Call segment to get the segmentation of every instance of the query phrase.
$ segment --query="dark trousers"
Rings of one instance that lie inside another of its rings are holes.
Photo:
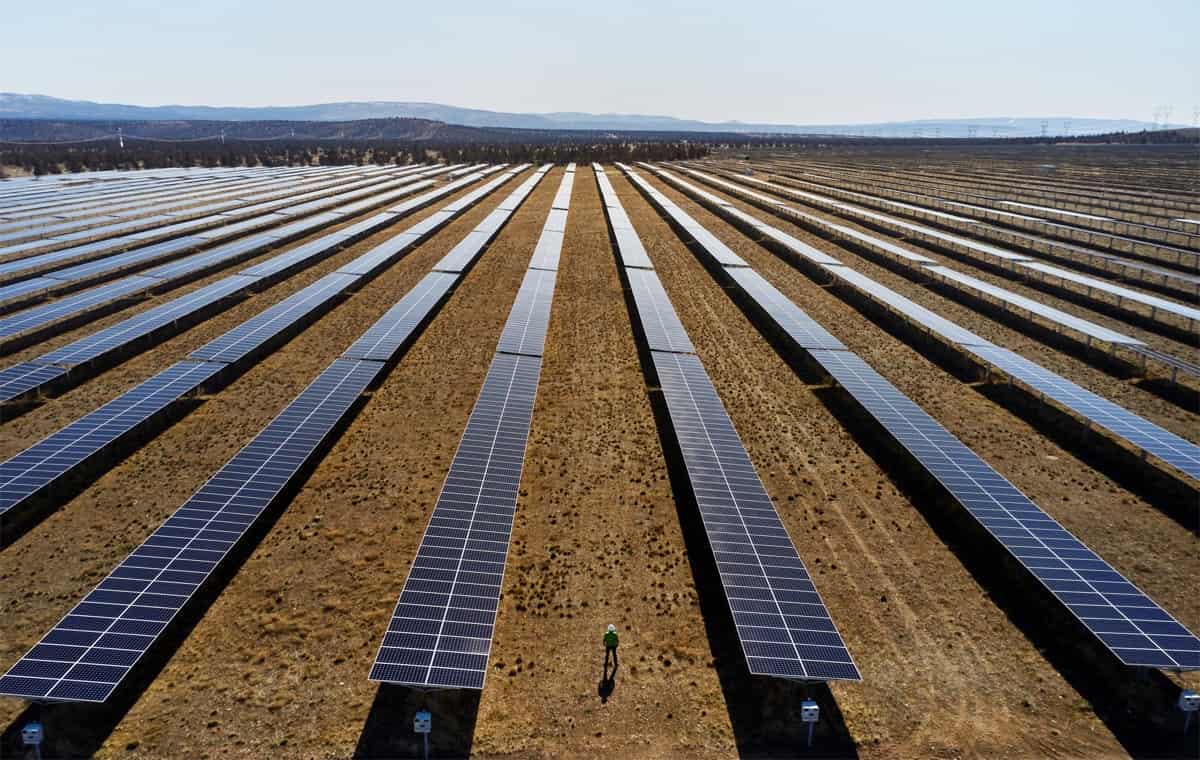
[[[617,646],[606,646],[605,651],[605,667],[607,668],[609,661],[609,656],[611,652],[614,668],[617,664]]]

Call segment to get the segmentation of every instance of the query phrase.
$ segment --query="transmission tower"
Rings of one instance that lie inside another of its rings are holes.
[[[1048,128],[1049,124],[1048,120],[1042,120],[1040,124],[1041,132],[1041,137],[1046,138],[1048,134]]]
[[[1065,119],[1063,122],[1063,136],[1070,136],[1071,133],[1072,121],[1071,119]]]

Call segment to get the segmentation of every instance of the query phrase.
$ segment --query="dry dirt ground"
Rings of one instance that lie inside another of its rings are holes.
[[[697,518],[674,495],[592,171],[578,167],[487,684],[477,701],[433,696],[437,756],[722,758],[745,754],[802,755],[797,687],[751,681],[739,669],[740,655],[705,575],[704,547],[683,529]],[[382,757],[413,754],[411,716],[424,697],[367,682],[367,673],[563,172],[557,167],[542,181],[335,444],[158,672],[120,713],[99,715],[89,730],[46,720],[68,752],[106,757]],[[1129,752],[1111,725],[963,562],[970,550],[943,540],[938,522],[894,483],[888,462],[872,457],[830,408],[827,391],[802,381],[632,185],[611,168],[610,175],[700,355],[863,674],[864,681],[814,692],[826,710],[815,753],[874,757],[1120,757]],[[0,665],[11,663],[478,222],[516,185],[510,182],[228,386],[130,455],[0,554]],[[1199,564],[1195,535],[863,315],[858,309],[657,180],[651,181],[1070,529],[1194,630],[1200,630]],[[432,208],[354,246],[0,427],[0,457],[7,457],[426,215]],[[771,222],[937,311],[1193,439],[1196,416],[780,220]],[[597,693],[603,654],[599,636],[610,621],[622,628],[620,671],[606,703]],[[19,720],[22,702],[2,700],[5,724]],[[53,340],[59,344],[123,316],[115,315]]]

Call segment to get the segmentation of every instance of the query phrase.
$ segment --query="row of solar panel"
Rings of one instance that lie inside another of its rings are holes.
[[[1065,242],[1045,239],[1017,231],[990,227],[979,227],[992,233],[991,237],[1019,245],[1032,251],[1039,250],[1048,256],[1074,264],[1081,263],[1125,279],[1132,270],[1146,282],[1162,282],[1175,291],[1192,295],[1200,286],[1200,277],[1159,266],[1135,261]],[[847,213],[855,213],[864,218],[872,219],[882,224],[911,231],[934,241],[971,249],[974,242],[974,251],[1013,264],[1030,258],[988,244],[941,232],[846,204],[839,204],[825,197],[795,191],[815,202],[844,207]]]
[[[168,202],[179,205],[176,199],[182,200],[184,205],[191,206],[215,195],[218,190],[225,192],[266,189],[279,182],[309,184],[316,182],[356,177],[364,178],[382,174],[396,174],[395,169],[390,167],[342,167],[340,171],[324,172],[308,169],[296,172],[273,172],[252,176],[214,178],[204,181],[182,181],[168,188],[160,187],[128,193],[112,193],[102,196],[86,195],[83,199],[32,210],[24,214],[14,214],[8,206],[4,212],[13,220],[0,224],[0,231],[6,233],[34,231],[44,233],[46,226],[57,226],[65,224],[94,224],[95,220],[113,218],[119,219],[143,216],[150,211],[161,211],[173,207],[161,205]]]
[[[0,243],[7,245],[29,239],[38,239],[41,248],[61,247],[68,243],[91,238],[106,238],[122,232],[155,226],[171,220],[179,220],[285,195],[291,195],[320,182],[320,178],[268,177],[213,184],[202,188],[190,187],[162,193],[157,196],[145,196],[91,209],[88,215],[67,219],[57,216],[28,219],[22,228],[13,228],[19,221],[0,226]],[[6,257],[12,254],[7,247],[0,247],[0,257]]]
[[[37,700],[104,702],[157,641],[181,609],[210,578],[267,509],[295,479],[394,356],[388,355],[374,359],[338,358],[111,573],[0,679],[0,693]],[[389,310],[369,331],[390,332],[392,345],[399,346],[410,338],[398,325],[417,326],[431,315],[441,299],[417,295],[427,311],[415,320],[408,311]],[[493,189],[524,169],[522,165],[489,183]],[[445,207],[466,210],[462,199]]]
[[[191,353],[187,358],[0,464],[0,522],[55,486],[60,480],[105,451],[124,436],[145,423],[173,402],[203,386],[215,391],[214,379],[231,380],[226,371],[288,335],[293,327],[316,316],[352,287],[358,286],[456,216],[452,214],[441,218],[440,224],[414,236],[407,230],[342,267],[356,272],[334,271],[263,311]],[[377,231],[403,216],[458,191],[502,167],[496,167],[485,172],[478,172],[417,197],[400,207],[371,218]],[[307,245],[310,262],[337,249],[346,240],[334,232]],[[464,210],[511,178],[511,173],[486,184],[471,193]],[[348,358],[379,359],[380,345],[371,353],[354,354],[362,342],[376,337],[370,332],[346,354]],[[439,298],[451,287],[454,278],[446,275]],[[427,299],[422,295],[414,306],[424,308]],[[409,298],[396,307],[409,308]],[[385,353],[392,353],[398,346],[389,346]],[[413,292],[423,292],[425,282]]]
[[[411,178],[385,178],[336,187],[261,204],[251,210],[243,209],[230,216],[222,214],[133,234],[114,241],[98,241],[1,265],[13,268],[51,267],[54,271],[18,280],[0,286],[0,301],[9,309],[38,298],[83,287],[89,282],[118,276],[123,273],[144,268],[158,261],[170,261],[197,249],[221,240],[230,240],[255,229],[270,227],[317,212],[332,213],[353,213],[356,199],[368,202],[379,193],[403,187]],[[293,225],[285,225],[260,234],[259,239],[273,236],[281,238],[294,237]],[[188,227],[212,227],[215,223],[223,226],[192,233]],[[246,238],[231,241],[228,245],[246,245]],[[149,239],[165,236],[169,239],[147,244]],[[59,269],[52,267],[73,261],[77,262]],[[230,223],[235,217],[242,220]]]
[[[202,190],[208,187],[266,177],[322,176],[329,173],[307,168],[285,172],[259,172],[255,173],[197,176],[188,178],[162,179],[137,183],[126,182],[99,189],[93,185],[81,185],[73,189],[47,189],[22,193],[11,192],[0,198],[0,230],[6,231],[45,221],[87,216],[94,212],[101,213],[113,207],[124,208],[131,202],[135,203],[193,189]],[[346,173],[348,167],[342,167],[342,174]]]
[[[1000,301],[1026,310],[1062,327],[1073,329],[1089,338],[1114,344],[1139,345],[1141,341],[1055,308],[958,272],[921,253],[849,227],[828,221],[723,179],[691,169],[684,169],[688,174],[737,196],[760,205],[841,239],[899,260],[979,293],[986,294]],[[703,194],[709,202],[719,204],[721,200],[697,187],[688,192]],[[753,218],[735,208],[731,211],[744,221]]]
[[[347,205],[293,223],[281,228],[243,238],[125,278],[55,300],[0,319],[0,343],[29,342],[31,336],[43,333],[59,322],[69,319],[78,321],[82,316],[108,306],[119,300],[173,288],[214,270],[222,268],[328,226],[362,210],[364,205],[379,206],[433,185],[430,180],[418,180],[370,197],[361,202]],[[310,259],[314,252],[328,250],[323,238],[289,251],[287,256],[277,257],[243,271],[243,275],[268,280],[290,270],[297,262]],[[344,242],[349,242],[377,226],[372,218],[334,233]]]
[[[1200,669],[1200,640],[1053,519],[989,465],[769,283],[748,268],[720,265],[725,252],[709,249],[707,242],[698,249],[758,306],[797,349],[808,354],[995,539],[1116,656],[1126,665],[1178,669]],[[656,174],[681,187],[689,186],[671,173],[656,169]],[[967,350],[989,352],[997,348],[990,344],[967,346]],[[648,186],[645,180],[630,172],[639,186]],[[852,271],[842,265],[830,269]]]
[[[1179,372],[1200,378],[1200,366],[1167,353],[1154,351],[1139,340],[1042,303],[948,268],[923,254],[807,213],[744,187],[692,169],[683,169],[691,175],[778,214],[798,221],[804,225],[912,265],[944,280],[963,291],[982,294],[1042,318],[1057,328],[1071,329],[1084,336],[1086,341],[1104,341],[1138,355],[1138,361],[1152,360],[1171,369],[1171,378],[1176,380]],[[776,235],[767,231],[768,235],[794,248],[800,242],[788,235]],[[741,214],[734,208],[730,214]]]
[[[966,219],[959,218],[965,225],[979,225],[990,230],[995,228],[980,222],[979,218],[1023,230],[1031,230],[1063,239],[1101,246],[1109,250],[1122,250],[1116,243],[1133,246],[1135,250],[1141,245],[1149,252],[1171,254],[1182,252],[1197,255],[1197,251],[1189,251],[1170,242],[1161,228],[1128,222],[1123,223],[1126,232],[1100,228],[1095,222],[1103,222],[1112,226],[1113,220],[1091,215],[1026,204],[1007,204],[1014,207],[1043,213],[1038,216],[966,202],[949,200],[924,193],[889,188],[874,182],[868,184],[850,183],[851,187],[857,187],[867,192],[856,192],[842,186],[847,180],[808,172],[809,176],[822,180],[812,184],[868,202],[907,210],[917,215],[938,218],[952,215],[934,209],[950,208],[970,216]],[[1026,238],[1033,242],[1052,244],[1053,240],[1026,234]],[[1045,218],[1048,213],[1069,216],[1072,222]],[[899,202],[897,195],[914,203]],[[1179,237],[1191,237],[1183,233],[1173,233]]]
[[[1057,178],[1051,182],[1018,174],[983,172],[971,172],[969,176],[958,172],[950,173],[906,170],[895,166],[861,165],[852,170],[842,165],[818,162],[822,171],[842,173],[870,171],[886,171],[889,176],[903,176],[909,181],[935,187],[939,193],[951,192],[966,193],[968,198],[981,198],[989,201],[1002,198],[1029,201],[1061,207],[1083,208],[1091,211],[1118,214],[1131,212],[1140,217],[1149,216],[1162,218],[1171,215],[1168,209],[1181,207],[1179,197],[1156,192],[1132,191],[1126,188],[1117,188],[1108,183],[1101,187],[1093,183],[1081,184]],[[800,168],[806,173],[811,168],[806,163],[784,162],[793,169]],[[1038,208],[1027,203],[1017,202],[1013,207]]]
[[[227,236],[223,227],[233,222],[274,210],[294,206],[335,193],[370,187],[388,179],[396,179],[413,174],[412,169],[381,175],[373,171],[374,176],[326,178],[305,181],[301,184],[276,181],[275,188],[237,198],[237,193],[222,194],[218,200],[184,210],[156,213],[141,219],[130,219],[114,222],[103,227],[8,246],[0,250],[5,260],[0,265],[0,278],[6,284],[64,267],[73,262],[88,261],[156,241],[208,231],[210,236],[220,237]]]
[[[558,258],[555,254],[552,269],[532,268],[546,237],[563,235],[575,173],[573,163],[565,171],[522,285],[510,310],[494,356],[397,602],[370,673],[371,680],[433,688],[482,688],[486,675],[527,442],[539,380],[544,339],[548,326]]]
[[[1030,279],[1044,279],[1048,277],[1083,288],[1086,296],[1090,298],[1096,293],[1104,293],[1113,298],[1119,306],[1131,301],[1149,309],[1151,318],[1157,318],[1160,311],[1185,320],[1192,330],[1200,316],[1200,310],[1183,304],[1049,264],[992,245],[863,209],[853,205],[832,200],[826,197],[750,177],[738,177],[739,181],[755,184],[776,192],[802,198],[820,206],[836,209],[840,213],[854,217],[867,219],[894,229],[901,229],[918,237],[1006,264],[1009,271],[1020,272]]]
[[[656,273],[652,269],[625,267],[624,272],[632,294],[639,322],[667,408],[668,417],[683,460],[749,670],[755,674],[810,681],[859,680],[860,675],[729,418]],[[688,236],[702,238],[710,245],[719,242],[684,211],[623,164],[616,165]],[[731,271],[752,272],[738,256],[727,250],[720,255]],[[614,209],[621,207],[611,184],[607,183]],[[627,219],[622,212],[609,218]],[[604,171],[596,166],[598,179]]]
[[[1040,366],[965,329],[804,243],[794,239],[783,242],[791,252],[819,267],[837,280],[865,293],[907,319],[994,367],[1062,406],[1091,424],[1096,424],[1141,450],[1153,455],[1194,479],[1200,479],[1200,447]],[[697,194],[697,198],[728,218],[741,220],[748,216],[721,199],[711,202],[712,194]],[[669,172],[659,173],[689,194],[698,189]],[[770,226],[756,219],[759,231]]]

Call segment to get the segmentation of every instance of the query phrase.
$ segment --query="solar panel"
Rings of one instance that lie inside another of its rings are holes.
[[[952,342],[965,346],[991,346],[990,342],[948,320],[858,272],[846,266],[832,266],[827,269],[837,277],[911,319],[918,324],[942,336]]]
[[[256,437],[227,463],[0,679],[0,694],[27,698],[81,702],[104,702],[260,516],[291,481],[383,367],[377,362],[337,360],[298,396]]]
[[[379,361],[387,361],[414,335],[417,328],[451,289],[460,276],[454,274],[438,272],[431,272],[420,281],[353,344],[343,353],[343,357],[349,359],[371,359]]]
[[[614,229],[614,236],[618,253],[624,268],[638,268],[648,270],[653,270],[654,266],[640,238],[634,229]]]
[[[530,356],[542,356],[549,320],[556,278],[556,272],[529,268],[519,289],[500,338],[497,351]]]
[[[850,352],[815,350],[812,355],[882,426],[921,463],[974,518],[1126,665],[1175,669],[1200,669],[1200,641],[1146,595],[1025,496],[1020,491],[858,357]]]
[[[1128,288],[1062,268],[1036,261],[1026,261],[1018,264],[1025,268],[1088,288],[1089,292],[1096,290],[1110,294],[1118,299],[1136,302],[1150,307],[1155,310],[1161,310],[1192,321],[1200,319],[1200,310],[1162,298]]]
[[[75,365],[92,361],[112,351],[120,348],[159,329],[173,325],[185,318],[213,304],[242,292],[250,287],[257,279],[238,275],[232,275],[107,327],[39,357],[39,362],[67,365]]]
[[[464,272],[508,220],[513,212],[548,171],[548,167],[542,167],[520,185],[502,202],[501,207],[494,211],[462,240],[451,249],[434,267],[435,271],[458,273]]]
[[[194,277],[209,270],[256,255],[280,243],[278,239],[265,234],[259,234],[241,238],[145,271],[144,275],[166,281]]]
[[[83,311],[103,306],[135,293],[145,293],[160,282],[156,279],[137,275],[104,284],[92,289],[60,298],[0,319],[0,342],[11,337],[47,326]]]
[[[723,266],[747,266],[746,262],[723,243],[650,184],[635,171],[627,170],[628,177],[651,198],[652,202],[671,219],[686,230],[703,248]]]
[[[190,358],[203,361],[213,361],[231,364],[242,359],[325,305],[329,303],[362,278],[333,271],[271,307],[254,316],[190,354]]]
[[[536,245],[531,263],[531,268],[553,271],[557,271],[565,237],[565,233],[543,230]]]
[[[574,169],[568,169],[565,173],[552,203],[552,208],[565,210],[569,208],[571,194],[572,194],[574,178]]]
[[[942,277],[1036,314],[1054,323],[1071,328],[1092,338],[1115,344],[1128,345],[1142,345],[1143,342],[1063,311],[943,266],[929,266],[924,269]]]
[[[65,282],[75,283],[93,278],[112,274],[159,259],[181,254],[204,244],[204,240],[191,236],[186,236],[138,248],[110,256],[78,264],[49,273],[45,277]]]
[[[781,329],[801,348],[810,349],[818,348],[836,350],[846,350],[845,346],[754,270],[747,267],[731,267],[725,271],[769,317]]]
[[[285,221],[288,217],[284,215],[273,213],[269,213],[234,222],[227,222],[207,230],[197,233],[196,236],[208,240],[214,240],[232,237]],[[205,224],[211,224],[212,220],[208,219]]]
[[[316,239],[291,248],[266,260],[247,268],[240,270],[239,274],[262,278],[271,278],[278,277],[300,266],[311,263],[337,251],[346,244],[349,236],[345,234],[345,229],[324,235]],[[383,221],[384,215],[378,215],[369,220],[377,227],[389,222]]]
[[[0,370],[0,401],[12,401],[67,375],[68,369],[47,364],[31,362],[23,362]]]
[[[751,673],[800,680],[862,680],[851,657],[754,468],[698,357],[652,350],[651,354],[704,526]]]
[[[420,686],[482,689],[485,678],[541,364],[539,357],[496,354],[470,417],[370,673],[371,680]]]
[[[0,286],[0,304],[16,304],[28,300],[32,300],[47,292],[49,288],[58,287],[62,284],[57,280],[51,280],[47,277],[35,277],[31,280],[23,280],[19,282],[13,282],[8,285]]]
[[[694,352],[694,347],[676,313],[671,302],[656,273],[650,270],[636,269],[626,269],[626,274],[637,309],[638,316],[650,350],[685,352]]]
[[[102,451],[115,441],[180,397],[194,390],[223,368],[222,364],[187,361],[178,363],[26,449],[0,465],[0,517],[6,514],[49,485]]]
[[[552,208],[544,227],[545,230],[565,233],[568,214],[567,209]]]
[[[1177,468],[1195,479],[1200,480],[1200,447],[1091,392],[1007,349],[992,345],[966,347],[969,351],[1010,376],[1073,411],[1088,421],[1096,424]]]

